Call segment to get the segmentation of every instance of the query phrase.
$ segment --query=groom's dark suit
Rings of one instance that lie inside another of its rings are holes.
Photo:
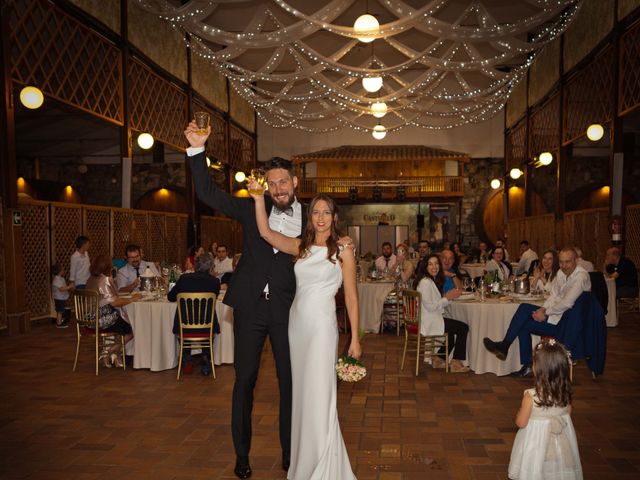
[[[243,249],[241,258],[235,270],[223,302],[234,308],[234,365],[236,376],[233,394],[232,417],[232,435],[237,456],[242,457],[248,456],[251,442],[251,416],[253,401],[253,392],[257,378],[263,344],[268,334],[275,359],[280,389],[280,438],[283,452],[290,453],[291,429],[291,372],[288,336],[288,318],[296,287],[292,256],[281,252],[274,253],[273,248],[260,237],[255,218],[255,206],[253,200],[237,198],[217,188],[207,169],[204,152],[189,158],[197,195],[204,203],[241,223],[243,227]],[[268,195],[265,199],[268,216],[274,206]],[[302,206],[302,226],[306,225],[306,208]],[[263,291],[269,285],[269,299],[264,298]]]

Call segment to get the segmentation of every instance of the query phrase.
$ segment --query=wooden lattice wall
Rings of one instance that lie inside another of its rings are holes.
[[[604,208],[592,209],[576,211],[565,213],[562,224],[563,234],[563,245],[569,245],[579,247],[583,253],[583,258],[592,262],[596,269],[600,269],[604,262],[605,254],[611,243],[608,228],[610,218],[608,209]]]
[[[625,247],[625,255],[633,261],[637,268],[640,268],[640,204],[626,206],[625,229],[624,235]]]
[[[211,134],[206,146],[206,155],[213,161],[218,161],[222,163],[228,163],[228,123],[222,115],[212,109],[206,107],[202,104],[194,101],[193,107],[193,111],[204,111],[209,113],[211,121]]]
[[[112,257],[123,258],[126,244],[136,243],[143,247],[145,258],[155,261],[165,261],[178,264],[182,262],[187,248],[186,241],[187,215],[170,213],[100,207],[89,205],[77,205],[29,201],[19,205],[23,215],[23,247],[26,293],[26,303],[33,319],[51,316],[52,309],[50,287],[50,265],[55,262],[60,263],[68,273],[70,257],[75,250],[75,240],[79,234],[87,236],[92,240],[89,253],[92,258],[100,254],[106,254]]]
[[[555,219],[553,214],[548,214],[544,215],[534,216],[515,219],[510,219],[507,226],[508,236],[508,242],[507,247],[511,258],[515,260],[519,255],[520,241],[525,240],[529,242],[531,248],[541,256],[544,251],[555,246]]]
[[[201,243],[207,250],[211,242],[215,241],[219,244],[223,244],[227,246],[228,253],[230,255],[242,252],[242,226],[236,221],[222,217],[201,216]]]
[[[532,158],[545,151],[553,153],[556,159],[560,145],[560,116],[561,112],[560,105],[560,95],[556,93],[531,114],[529,128],[528,158]]]
[[[41,0],[11,2],[9,21],[12,65],[11,76],[15,82],[25,85],[37,85],[45,95],[118,124],[123,124],[122,97],[122,63],[119,49],[113,44],[59,9],[49,1]]]
[[[620,85],[618,105],[618,112],[621,116],[640,107],[640,22],[637,22],[635,26],[621,36],[620,42]]]
[[[522,163],[526,161],[527,157],[526,147],[527,129],[527,123],[526,118],[521,121],[509,131],[506,137],[506,159],[505,157],[506,170],[508,171],[512,168],[520,167]]]
[[[229,125],[229,148],[228,153],[229,163],[232,168],[246,172],[255,166],[256,161],[255,152],[255,140],[253,137],[234,125]]]

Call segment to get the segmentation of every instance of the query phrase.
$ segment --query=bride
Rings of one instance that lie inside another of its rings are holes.
[[[296,293],[289,315],[289,335],[293,390],[292,403],[292,432],[291,461],[288,473],[288,480],[355,480],[340,429],[337,412],[337,384],[335,368],[338,344],[338,335],[335,308],[335,295],[341,284],[344,284],[346,306],[351,325],[352,337],[348,353],[358,359],[361,355],[358,331],[358,302],[356,286],[356,262],[353,247],[343,247],[337,243],[336,223],[337,219],[336,205],[330,197],[319,193],[311,202],[307,224],[301,238],[290,238],[270,229],[264,203],[264,196],[251,193],[255,203],[257,225],[261,236],[275,248],[295,256]],[[261,191],[262,187],[250,177],[248,187],[250,192]]]

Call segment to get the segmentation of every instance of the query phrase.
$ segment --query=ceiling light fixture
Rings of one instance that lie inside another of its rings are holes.
[[[147,150],[149,149],[153,146],[154,142],[154,139],[152,135],[148,133],[141,133],[138,137],[137,142],[141,149]]]
[[[546,166],[551,164],[553,160],[553,156],[552,153],[548,152],[543,152],[539,155],[538,160],[541,165]]]
[[[385,138],[386,134],[386,129],[383,125],[379,124],[377,124],[373,129],[372,136],[377,140],[381,140]]]
[[[490,185],[493,190],[497,190],[501,185],[501,181],[497,178],[495,178],[491,180]]]
[[[378,33],[379,29],[379,23],[375,17],[367,13],[362,15],[357,18],[354,24],[354,29],[357,34],[374,34]],[[367,43],[373,42],[376,38],[372,36],[365,36],[363,37],[357,37],[360,42]]]
[[[236,182],[240,183],[244,182],[246,178],[246,174],[242,171],[237,171],[234,177]]]
[[[374,93],[380,90],[383,84],[383,78],[379,76],[373,77],[366,77],[362,79],[362,83],[363,87],[366,91],[370,93]]]
[[[520,178],[523,174],[524,172],[518,168],[512,168],[510,171],[509,175],[512,179],[516,180]]]
[[[387,112],[388,108],[385,102],[375,102],[370,107],[372,115],[377,118],[381,118],[385,116]]]
[[[589,140],[593,141],[597,141],[601,139],[604,135],[604,129],[602,125],[598,124],[591,124],[587,129],[587,130],[586,134]]]

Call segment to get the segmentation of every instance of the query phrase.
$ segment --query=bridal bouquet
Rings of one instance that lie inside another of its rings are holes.
[[[357,382],[366,376],[366,369],[360,361],[350,356],[339,357],[336,367],[337,378],[346,382]]]

